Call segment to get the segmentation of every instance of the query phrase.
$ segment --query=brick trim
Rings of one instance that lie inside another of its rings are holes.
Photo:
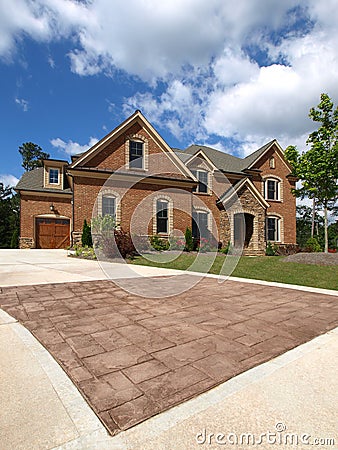
[[[126,136],[125,143],[125,156],[126,168],[130,169],[129,164],[129,159],[130,141],[140,141],[144,143],[143,150],[144,154],[143,155],[143,168],[138,170],[148,170],[148,156],[149,152],[148,147],[148,139],[144,136],[140,134],[133,134],[131,135]],[[136,170],[138,169],[134,169],[132,170]]]
[[[172,198],[167,195],[162,194],[154,197],[153,202],[153,235],[157,234],[157,201],[159,200],[163,200],[167,202],[168,202],[168,235],[170,235],[173,230],[174,217],[173,210],[173,202]]]

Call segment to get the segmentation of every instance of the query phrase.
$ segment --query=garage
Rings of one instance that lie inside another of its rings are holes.
[[[63,218],[36,218],[36,248],[47,249],[60,249],[65,248],[70,245],[70,220]]]

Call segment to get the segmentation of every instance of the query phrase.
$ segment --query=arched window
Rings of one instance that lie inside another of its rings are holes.
[[[103,195],[102,198],[102,216],[111,215],[109,216],[116,217],[116,197],[110,194],[108,195]]]
[[[209,211],[205,209],[196,209],[193,211],[192,224],[192,231],[193,237],[197,239],[204,238],[208,238],[210,234],[210,211]]]

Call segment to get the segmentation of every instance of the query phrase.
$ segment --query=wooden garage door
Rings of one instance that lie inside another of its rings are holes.
[[[68,247],[70,243],[70,223],[69,219],[58,219],[40,218],[36,218],[36,247],[44,249],[56,249]]]

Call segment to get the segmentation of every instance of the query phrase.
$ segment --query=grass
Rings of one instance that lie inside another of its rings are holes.
[[[338,266],[323,266],[290,262],[283,262],[283,257],[266,257],[241,257],[237,265],[231,275],[235,277],[247,278],[291,284],[338,290]],[[165,258],[165,254],[159,253],[152,261],[140,256],[136,257],[129,261],[132,264],[151,266],[182,270],[187,270],[191,265],[196,257],[196,254],[191,254],[183,253],[173,260],[169,262],[163,262]],[[219,274],[225,259],[225,255],[217,255],[215,260],[208,273],[215,274]],[[202,262],[201,269],[193,268],[191,270],[203,272],[203,256],[201,255]],[[206,264],[209,258],[205,256]]]

